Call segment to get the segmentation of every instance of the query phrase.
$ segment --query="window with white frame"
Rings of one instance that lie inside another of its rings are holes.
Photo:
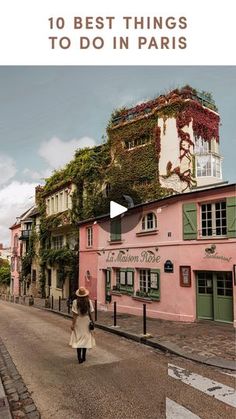
[[[49,197],[45,200],[47,215],[51,215],[55,213],[66,211],[67,209],[71,207],[71,202],[70,191],[69,189],[65,189],[55,193]]]
[[[52,214],[51,213],[51,201],[49,197],[46,202],[47,212],[48,215]]]
[[[226,206],[226,201],[219,201],[221,202],[210,203],[206,203],[201,205],[201,237],[224,236],[227,234],[227,229]]]
[[[60,192],[59,197],[59,211],[62,212],[64,207],[63,197],[64,193],[62,192]]]
[[[63,248],[64,243],[63,239],[63,235],[52,236],[51,248],[57,250],[55,249],[59,249]]]
[[[92,247],[93,245],[93,228],[91,225],[89,228],[88,226],[86,230],[87,232],[87,247]]]
[[[54,212],[54,197],[52,197],[51,200],[51,214],[55,213]]]
[[[65,195],[64,193],[65,201],[65,209],[68,209],[69,207],[69,194],[68,190],[65,190]]]
[[[58,208],[58,195],[56,195],[55,198],[55,213],[57,213],[59,209]]]
[[[151,135],[147,135],[145,134],[137,138],[130,140],[126,140],[124,144],[125,144],[125,148],[129,150],[137,147],[146,145],[146,144],[150,143],[152,138]]]
[[[209,176],[219,178],[221,178],[221,157],[210,154],[204,154],[196,156],[196,161],[197,177],[202,177]]]
[[[157,227],[157,220],[156,215],[152,212],[145,214],[144,217],[142,219],[142,230],[145,231],[155,230]]]
[[[195,143],[194,150],[196,154],[199,154],[206,153],[210,152],[210,145],[209,141],[204,140],[200,137],[201,138],[195,138]]]
[[[140,289],[135,293],[138,295],[142,296],[146,296],[159,299],[160,297],[160,271],[157,269],[140,269],[139,272],[139,283]]]

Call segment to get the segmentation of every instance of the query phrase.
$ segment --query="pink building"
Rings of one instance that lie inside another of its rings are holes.
[[[21,247],[21,243],[19,240],[19,238],[21,234],[21,223],[17,221],[17,222],[10,227],[11,233],[11,278],[10,291],[11,295],[19,296],[20,292],[20,284],[19,279],[20,269]]]
[[[97,299],[99,308],[113,310],[113,302],[117,301],[118,311],[142,315],[143,303],[147,303],[147,316],[178,321],[194,322],[198,319],[207,319],[225,322],[232,322],[236,325],[236,207],[236,185],[223,185],[202,190],[198,189],[184,194],[179,194],[133,207],[122,216],[112,220],[105,216],[80,223],[80,270],[79,283],[90,289],[91,297]]]

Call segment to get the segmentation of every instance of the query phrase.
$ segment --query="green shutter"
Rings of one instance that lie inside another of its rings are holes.
[[[114,219],[110,221],[110,240],[113,241],[117,241],[121,240],[121,221],[120,217],[118,218],[114,218]]]
[[[195,203],[186,203],[188,204],[183,204],[183,239],[186,240],[190,240],[197,239],[197,207]]]
[[[154,274],[157,275],[157,287],[159,288],[150,288],[149,297],[152,298],[159,300],[160,300],[160,269],[151,269],[150,275]]]
[[[134,269],[132,268],[127,268],[126,270],[127,274],[126,274],[127,276],[128,277],[128,273],[132,273],[132,284],[128,284],[128,278],[127,279],[127,281],[126,290],[128,294],[133,294],[134,290]]]
[[[236,197],[234,196],[232,197],[228,197],[226,201],[227,205],[227,235],[229,238],[232,237],[236,237]]]

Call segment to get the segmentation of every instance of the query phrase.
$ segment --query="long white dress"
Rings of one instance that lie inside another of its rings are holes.
[[[95,339],[89,328],[90,319],[88,314],[82,315],[78,312],[77,305],[77,300],[74,300],[72,304],[72,312],[76,314],[77,314],[74,330],[72,331],[69,344],[73,348],[85,348],[89,349],[94,347],[95,345]],[[93,303],[89,300],[90,308],[91,313],[94,312]]]

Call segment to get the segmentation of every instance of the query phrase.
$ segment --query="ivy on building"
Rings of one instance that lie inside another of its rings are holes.
[[[131,196],[135,204],[169,195],[175,191],[161,186],[159,176],[159,161],[161,150],[161,129],[158,123],[160,118],[164,121],[163,134],[166,130],[166,121],[170,118],[175,118],[179,141],[180,161],[184,158],[194,161],[191,152],[193,144],[189,134],[183,128],[192,124],[194,137],[202,137],[206,142],[214,138],[219,141],[219,118],[216,107],[211,95],[206,92],[199,92],[189,86],[173,90],[169,93],[160,95],[155,99],[129,109],[123,108],[114,110],[108,123],[107,128],[108,139],[106,143],[92,148],[86,148],[77,150],[73,159],[63,169],[55,171],[51,177],[46,180],[46,184],[39,192],[39,206],[41,221],[40,230],[41,288],[45,289],[45,270],[48,265],[62,267],[68,265],[74,265],[74,276],[78,269],[75,262],[77,252],[64,249],[60,252],[50,248],[51,233],[64,223],[76,228],[79,221],[108,213],[110,200],[114,200],[120,203],[125,203],[123,194]],[[72,208],[66,212],[46,217],[45,196],[60,189],[69,181],[76,186],[72,198]],[[180,166],[173,168],[170,161],[167,166],[166,178],[174,174],[189,187],[194,184],[194,169],[181,172]],[[145,146],[126,148],[130,141],[136,141],[145,138]]]
[[[31,233],[29,237],[29,241],[27,253],[25,255],[21,260],[21,269],[20,280],[29,280],[30,282],[31,274],[31,267],[33,260],[36,255],[36,243],[38,240],[38,236],[35,229],[35,227],[33,224]]]

